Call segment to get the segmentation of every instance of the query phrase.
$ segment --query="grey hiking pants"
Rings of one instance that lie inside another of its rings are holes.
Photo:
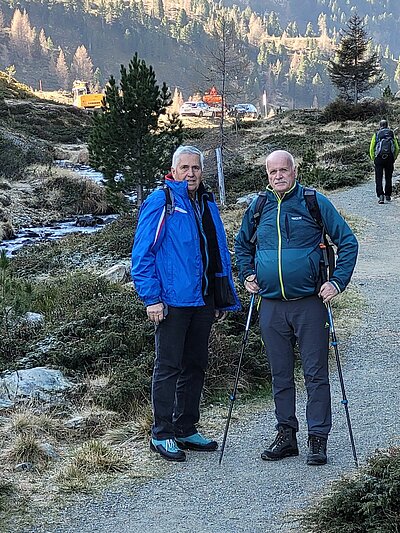
[[[200,415],[199,407],[208,360],[208,345],[211,328],[214,321],[214,297],[206,297],[206,305],[199,307],[169,307],[168,314],[165,319],[157,326],[155,335],[156,351],[152,384],[152,401],[154,420],[152,428],[152,437],[159,440],[177,437],[185,437],[193,434],[197,431],[195,425],[199,421]]]
[[[297,341],[299,347],[308,399],[306,409],[307,422],[309,435],[321,436],[327,438],[331,428],[331,402],[328,370],[329,328],[327,310],[321,299],[317,295],[296,300],[286,301],[262,298],[259,315],[261,332],[271,369],[273,394],[277,421],[277,427],[281,425],[293,428],[298,431],[298,421],[296,417],[294,371],[295,356],[294,347]]]

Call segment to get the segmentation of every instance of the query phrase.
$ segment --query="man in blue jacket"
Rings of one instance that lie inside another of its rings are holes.
[[[197,431],[196,426],[200,418],[199,407],[208,359],[208,343],[211,327],[215,319],[224,318],[226,311],[240,309],[240,304],[233,285],[230,257],[223,225],[213,195],[205,189],[202,179],[204,156],[195,146],[180,146],[173,155],[171,174],[166,177],[165,186],[170,192],[158,188],[146,199],[141,208],[132,251],[132,278],[139,296],[144,302],[149,320],[156,324],[155,339],[156,353],[152,384],[152,403],[154,420],[152,427],[151,449],[169,461],[184,461],[186,457],[184,449],[203,451],[215,451],[218,446],[217,442],[206,438]],[[167,206],[167,196],[171,200]]]
[[[244,216],[240,230],[235,241],[236,262],[241,280],[249,293],[258,293],[261,297],[259,318],[261,331],[270,364],[278,434],[273,442],[260,456],[265,460],[276,460],[299,454],[296,436],[299,424],[295,413],[294,346],[297,340],[300,351],[308,398],[306,412],[308,428],[308,447],[307,464],[318,465],[327,463],[326,446],[331,427],[331,404],[328,368],[329,328],[326,303],[343,291],[349,282],[356,263],[358,248],[357,240],[346,222],[326,197],[317,192],[316,197],[326,231],[337,247],[337,263],[329,281],[321,282],[321,227],[311,215],[305,201],[303,188],[296,180],[296,170],[294,160],[289,152],[279,150],[271,153],[265,160],[269,183],[266,190],[267,198],[256,232],[256,243],[252,238],[254,231],[253,217],[257,200],[250,205]]]

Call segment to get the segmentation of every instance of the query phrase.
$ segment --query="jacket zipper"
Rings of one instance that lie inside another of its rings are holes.
[[[283,281],[282,268],[282,237],[280,225],[280,215],[282,198],[278,197],[277,199],[278,203],[277,216],[277,221],[278,243],[278,269],[280,286],[283,299],[287,300],[285,293]]]
[[[208,287],[209,283],[207,275],[209,263],[208,245],[205,233],[203,229],[202,221],[202,217],[204,210],[204,199],[202,196],[201,201],[201,205],[194,199],[193,203],[195,210],[195,216],[197,217],[199,229],[204,242],[205,260],[205,264],[203,268],[203,276],[205,285],[204,288],[204,295],[208,295]]]

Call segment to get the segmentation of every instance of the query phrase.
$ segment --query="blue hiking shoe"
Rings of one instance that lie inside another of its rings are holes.
[[[179,448],[197,451],[215,451],[218,447],[218,442],[206,438],[198,432],[188,437],[182,437],[176,438],[176,442]]]
[[[160,454],[163,458],[169,461],[173,461],[182,462],[186,460],[186,455],[183,451],[178,448],[174,439],[159,440],[152,438],[150,441],[150,449],[155,452]]]

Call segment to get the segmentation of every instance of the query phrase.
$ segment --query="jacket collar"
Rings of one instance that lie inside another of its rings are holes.
[[[275,198],[278,202],[282,201],[296,194],[300,186],[300,185],[296,179],[293,185],[289,190],[284,193],[282,197],[280,197],[278,193],[274,191],[274,189],[270,186],[272,185],[268,185],[266,189],[268,192],[272,193]]]
[[[165,176],[165,185],[172,189],[174,194],[187,198],[189,198],[188,189],[188,185],[186,181],[178,181],[174,180],[172,174],[170,173]],[[208,195],[210,194],[207,190],[203,182],[201,181],[196,195],[198,199],[204,195]]]

